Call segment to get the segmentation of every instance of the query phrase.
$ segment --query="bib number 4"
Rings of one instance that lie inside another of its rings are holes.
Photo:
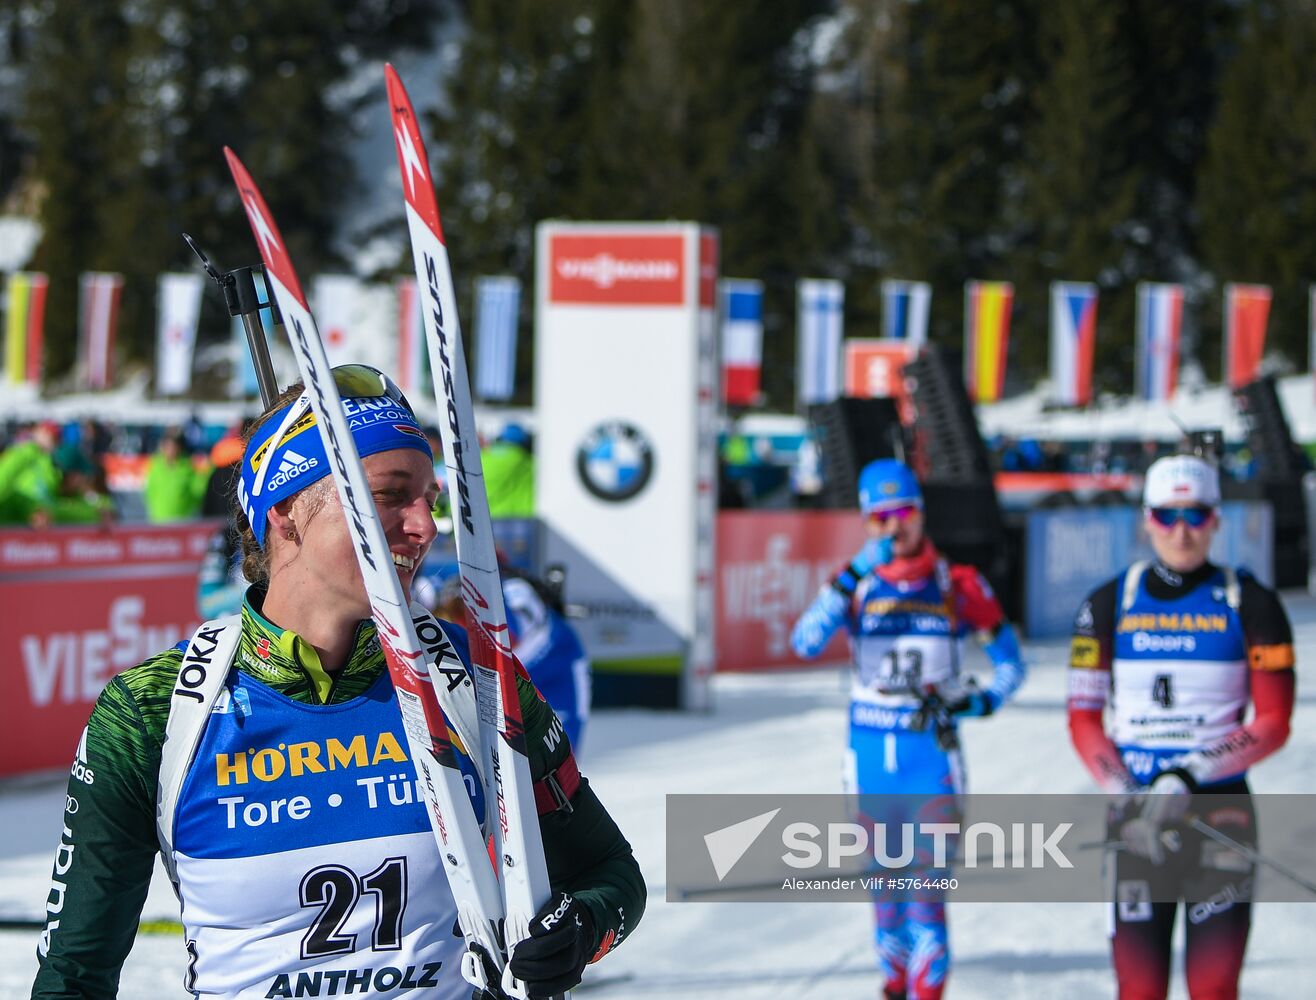
[[[1163,709],[1168,709],[1173,707],[1175,700],[1171,674],[1158,674],[1154,680],[1152,690],[1152,700]]]

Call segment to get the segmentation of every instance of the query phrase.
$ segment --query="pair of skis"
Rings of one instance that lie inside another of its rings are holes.
[[[531,920],[550,895],[518,692],[451,276],[428,160],[410,100],[393,66],[385,66],[387,87],[418,286],[424,299],[423,321],[438,408],[479,711],[480,747],[466,747],[482,774],[493,777],[497,821],[494,839],[502,873],[495,870],[468,797],[437,690],[445,682],[417,634],[346,418],[321,337],[273,216],[247,170],[230,148],[225,153],[292,342],[293,351],[325,444],[401,712],[405,733],[468,947],[461,974],[475,987],[499,987],[511,997],[525,997],[524,985],[513,978],[505,963],[515,945],[529,935]],[[477,947],[501,970],[501,983],[488,983]]]

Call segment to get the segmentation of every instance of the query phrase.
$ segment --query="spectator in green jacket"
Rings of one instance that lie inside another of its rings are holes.
[[[50,523],[52,507],[59,488],[60,474],[51,455],[59,441],[62,429],[55,422],[43,422],[34,426],[25,440],[21,440],[0,454],[0,524],[43,527]]]
[[[509,422],[493,444],[484,451],[482,463],[491,516],[497,518],[527,518],[535,515],[535,461],[528,432],[518,424]]]
[[[148,462],[144,488],[144,497],[148,521],[158,523],[184,520],[198,516],[211,470],[208,464],[199,469],[194,465],[191,457],[184,447],[181,434],[172,428],[162,439],[158,449]]]
[[[117,509],[107,485],[105,471],[99,460],[94,457],[79,443],[66,442],[54,450],[53,459],[61,478],[51,509],[51,522],[55,524],[97,524],[107,527],[117,519]]]

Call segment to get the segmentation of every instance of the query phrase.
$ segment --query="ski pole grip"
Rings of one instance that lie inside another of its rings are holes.
[[[232,316],[256,314],[263,305],[257,296],[252,267],[240,267],[228,273],[233,279],[231,286],[226,287],[226,303]]]
[[[241,317],[254,367],[263,407],[267,408],[279,392],[267,343],[259,318],[259,311],[262,305],[257,296],[251,267],[244,267],[222,273],[210,260],[190,235],[182,233],[182,237],[199,259],[205,271],[218,284],[225,301],[225,305],[231,316]],[[271,291],[268,305],[277,322],[279,318]]]

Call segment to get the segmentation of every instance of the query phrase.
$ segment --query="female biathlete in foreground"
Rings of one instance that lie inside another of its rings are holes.
[[[1078,610],[1072,642],[1068,712],[1072,743],[1104,792],[1136,794],[1112,817],[1110,837],[1122,846],[1115,858],[1111,949],[1121,1000],[1160,1000],[1168,994],[1172,935],[1179,897],[1186,901],[1186,982],[1192,1000],[1235,999],[1249,929],[1253,867],[1246,859],[1183,823],[1190,810],[1237,842],[1254,846],[1257,834],[1245,776],[1247,768],[1279,748],[1287,739],[1295,694],[1294,650],[1290,623],[1277,595],[1246,573],[1214,565],[1207,557],[1219,520],[1220,493],[1216,468],[1200,457],[1181,454],[1160,459],[1149,468],[1144,487],[1145,523],[1156,559],[1135,564],[1091,594]],[[1233,793],[1214,810],[1207,795],[1190,798],[1191,792]],[[1254,709],[1253,721],[1244,723],[1249,701]]]
[[[33,998],[112,997],[137,929],[156,854],[161,853],[179,894],[189,964],[185,986],[192,994],[225,998],[471,996],[459,970],[465,944],[455,932],[456,909],[421,794],[342,508],[309,399],[297,385],[282,394],[247,437],[238,491],[249,587],[240,617],[192,639],[188,663],[221,672],[225,683],[186,741],[165,743],[166,723],[187,717],[182,643],[113,678],[95,705],[73,765]],[[633,931],[645,908],[645,886],[628,844],[579,772],[554,714],[522,673],[518,688],[553,895],[510,963],[533,997],[553,996],[578,984],[584,967]],[[436,535],[431,509],[437,494],[430,447],[403,395],[381,373],[363,366],[343,366],[333,373],[404,592]],[[470,672],[465,630],[442,624],[442,631]],[[493,794],[465,767],[477,817]]]
[[[912,471],[898,460],[880,459],[863,468],[859,480],[859,504],[870,538],[857,555],[820,593],[793,628],[792,645],[801,657],[817,656],[842,625],[850,635],[854,668],[850,709],[849,785],[861,796],[903,796],[897,799],[861,798],[861,809],[878,808],[890,828],[916,816],[893,816],[921,796],[918,818],[947,819],[964,784],[955,728],[956,716],[988,716],[1009,699],[1024,679],[1025,669],[1016,637],[985,578],[972,566],[950,564],[925,536],[922,492]],[[875,898],[876,944],[888,999],[934,1000],[942,995],[949,966],[944,891],[931,890],[907,899]],[[969,631],[981,638],[994,667],[990,686],[980,691],[960,677],[960,646]],[[922,872],[934,878],[946,872]]]

